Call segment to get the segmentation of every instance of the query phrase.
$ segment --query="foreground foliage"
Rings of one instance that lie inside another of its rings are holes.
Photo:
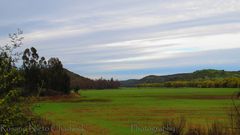
[[[16,52],[16,49],[21,46],[23,37],[20,36],[22,33],[19,29],[18,32],[13,34],[9,35],[10,39],[10,43],[0,47],[0,134],[7,135],[18,135],[41,134],[47,134],[49,131],[42,130],[42,127],[46,127],[50,128],[51,124],[47,124],[42,120],[32,115],[29,111],[29,105],[24,102],[24,97],[22,100],[21,95],[24,90],[19,89],[18,87],[21,87],[22,82],[26,80],[25,79],[19,69],[15,65],[21,53]]]
[[[11,90],[0,102],[0,128],[1,126],[0,134],[20,135],[38,134],[41,135],[47,134],[49,133],[51,128],[51,124],[46,122],[43,120],[32,115],[31,114],[28,109],[28,105],[22,101],[24,99],[20,99],[20,93],[15,90]]]
[[[15,51],[18,47],[20,47],[22,43],[21,40],[24,38],[18,35],[21,35],[21,31],[16,32],[18,33],[10,34],[9,36],[10,40],[10,44],[6,44],[5,46],[0,46],[0,96],[2,96],[6,94],[12,89],[20,84],[23,79],[17,68],[15,67],[15,63],[20,55],[21,54]]]

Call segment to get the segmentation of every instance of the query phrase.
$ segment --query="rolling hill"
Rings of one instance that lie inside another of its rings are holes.
[[[236,77],[240,77],[240,71],[230,71],[218,70],[210,69],[207,69],[203,70],[199,70],[192,73],[185,73],[169,75],[160,76],[154,75],[150,75],[138,80],[134,79],[123,81],[121,81],[121,86],[126,87],[131,87],[135,86],[139,84],[146,83],[162,83],[172,81],[184,81],[199,80],[216,79],[225,78]]]
[[[70,88],[72,89],[77,88],[81,88],[85,89],[83,88],[88,88],[93,84],[93,80],[90,79],[85,77],[81,76],[80,75],[66,69],[64,69],[67,74],[70,78]]]

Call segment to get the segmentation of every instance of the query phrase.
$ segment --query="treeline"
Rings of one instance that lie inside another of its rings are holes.
[[[106,80],[106,79],[101,78],[93,81],[94,83],[95,90],[96,89],[106,89],[108,88],[113,89],[121,87],[120,86],[120,82],[116,80],[115,81],[112,77],[110,80]]]
[[[84,89],[115,89],[120,87],[120,82],[117,80],[115,80],[112,78],[109,80],[101,78],[99,79],[94,80],[88,79],[82,79],[81,81],[77,81],[77,80],[71,82],[71,88],[75,90]]]
[[[27,96],[31,95],[32,96],[40,95],[44,91],[53,90],[57,92],[65,94],[69,92],[70,88],[70,79],[64,70],[61,61],[57,58],[51,58],[47,61],[44,57],[40,57],[37,50],[34,47],[28,48],[23,52],[18,52],[18,49],[22,44],[23,37],[20,37],[22,33],[18,31],[18,33],[15,33],[9,36],[10,38],[10,43],[4,46],[0,47],[0,96],[6,95],[10,91],[16,88],[20,90],[23,95]],[[22,65],[18,64],[18,60],[22,59]]]
[[[116,80],[112,79],[108,80],[101,78],[96,80],[86,79],[76,81],[71,78],[66,69],[64,69],[61,61],[57,58],[51,58],[47,60],[45,57],[41,57],[38,52],[36,48],[33,47],[25,49],[23,52],[18,52],[18,49],[22,44],[23,37],[21,37],[22,32],[18,32],[13,34],[9,36],[10,38],[10,44],[0,47],[0,96],[6,94],[14,88],[20,88],[25,96],[31,95],[32,96],[68,94],[72,89],[76,90],[83,89],[107,89],[118,88],[121,84]],[[20,58],[23,64],[17,67],[17,63]]]
[[[83,79],[80,81],[72,81],[70,76],[67,72],[67,70],[63,68],[63,66],[61,62],[58,58],[51,58],[47,61],[44,57],[40,57],[38,54],[36,49],[33,47],[25,50],[22,57],[23,62],[23,66],[20,69],[23,75],[24,79],[24,86],[23,86],[26,91],[26,94],[32,93],[34,94],[43,95],[66,94],[70,92],[72,90],[78,91],[80,89],[109,89],[118,88],[120,87],[120,83],[116,80],[112,79],[108,80],[102,78],[95,80],[87,79]]]
[[[170,87],[174,88],[185,87],[189,87],[206,88],[238,88],[240,85],[240,78],[235,78],[236,77],[232,78],[224,78],[220,79],[202,80],[184,81],[172,81],[161,83],[147,83],[139,84],[136,86],[141,87]]]
[[[20,67],[20,71],[22,72],[24,79],[23,87],[28,94],[31,93],[40,95],[44,91],[48,91],[53,90],[57,92],[66,94],[69,93],[70,87],[70,78],[65,71],[61,62],[58,58],[51,58],[47,60],[43,57],[40,58],[38,54],[36,49],[33,47],[29,48],[31,49],[26,49],[23,54],[22,58],[23,62],[23,65],[21,69]]]

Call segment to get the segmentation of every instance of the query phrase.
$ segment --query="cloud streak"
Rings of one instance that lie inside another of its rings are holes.
[[[0,43],[3,44],[6,42],[7,33],[13,32],[16,28],[22,28],[25,32],[25,44],[24,48],[31,46],[36,46],[41,54],[48,57],[60,57],[66,67],[80,74],[94,78],[101,76],[106,77],[113,76],[120,79],[137,78],[150,74],[161,74],[182,72],[186,72],[201,68],[215,68],[229,70],[238,70],[240,56],[236,54],[240,52],[240,2],[236,0],[180,0],[161,0],[157,1],[137,0],[95,0],[91,1],[57,0],[46,0],[38,1],[24,0],[20,2],[11,0],[2,0],[0,3],[0,15],[1,19],[0,26]],[[169,72],[165,69],[171,69]]]

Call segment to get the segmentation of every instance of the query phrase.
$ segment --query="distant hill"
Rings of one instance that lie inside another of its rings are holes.
[[[64,69],[65,71],[73,82],[73,80],[86,81],[90,81],[91,79],[81,76],[80,75],[68,70],[69,69]]]
[[[240,77],[240,71],[230,71],[218,70],[210,69],[207,69],[203,70],[199,70],[192,73],[187,73],[168,75],[161,76],[153,75],[147,76],[143,78],[138,80],[134,79],[123,81],[121,81],[121,86],[127,87],[136,86],[137,84],[148,83],[162,83],[172,81],[183,81],[200,80],[215,79],[222,78],[239,77]]]
[[[120,87],[120,82],[118,80],[114,80],[113,78],[109,80],[105,79],[102,78],[93,80],[79,75],[66,69],[64,69],[67,74],[70,78],[70,88],[75,90],[84,89],[115,89]]]
[[[64,69],[66,73],[67,73],[70,78],[70,88],[89,88],[89,85],[93,84],[93,80],[90,79],[79,75],[66,69]]]
[[[131,80],[120,81],[121,86],[126,87],[132,87],[140,83],[140,80],[134,79],[129,79]]]

